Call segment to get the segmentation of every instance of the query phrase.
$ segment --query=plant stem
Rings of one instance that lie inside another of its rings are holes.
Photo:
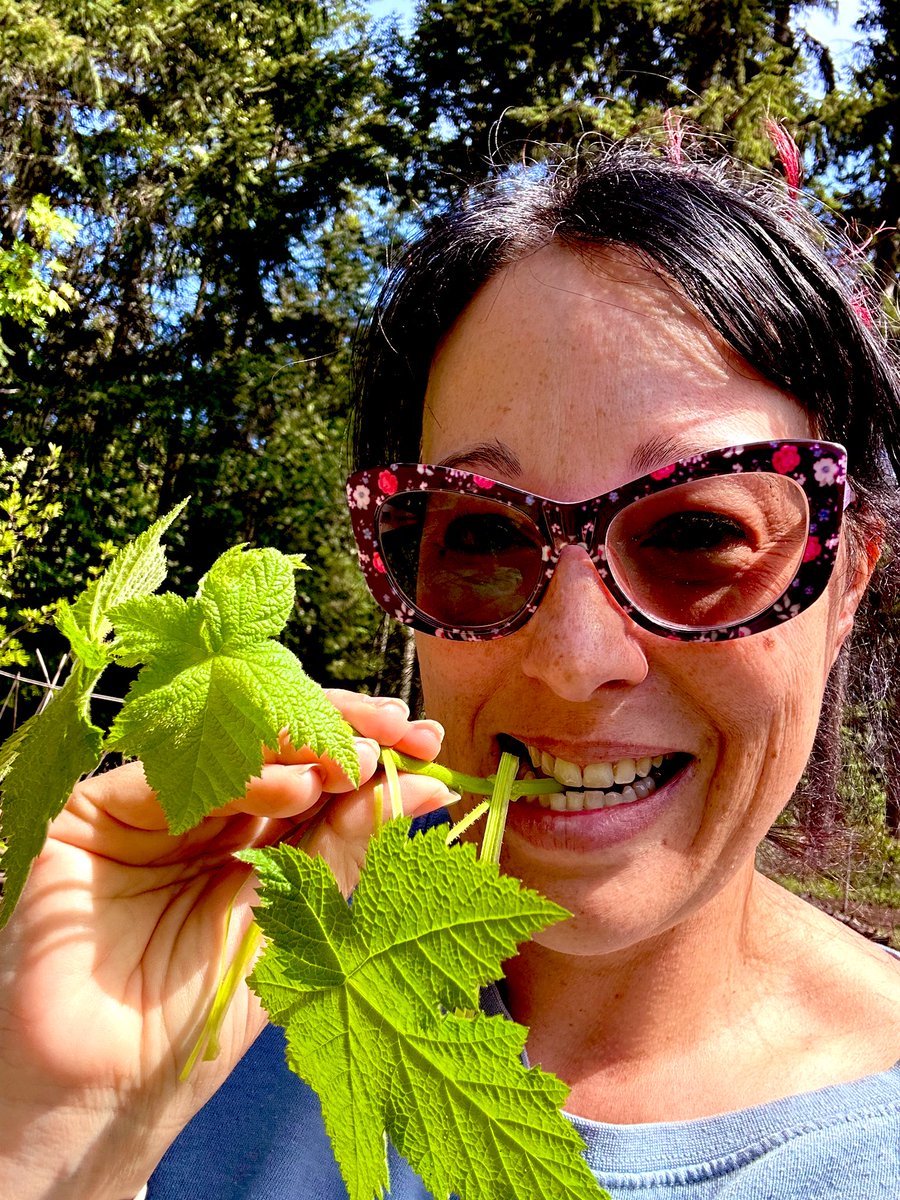
[[[248,927],[228,968],[221,976],[209,1013],[199,1036],[180,1074],[181,1081],[187,1080],[195,1064],[201,1055],[204,1061],[213,1061],[220,1052],[219,1036],[226,1013],[237,989],[248,973],[251,960],[265,938],[255,920]],[[228,923],[231,918],[231,908],[229,908]]]
[[[503,752],[501,758],[489,804],[490,805],[479,859],[498,864],[513,784],[519,765],[518,757],[508,752]]]
[[[421,774],[437,779],[453,790],[470,794],[490,796],[493,788],[493,777],[486,779],[465,774],[432,762],[425,762],[399,753],[393,750],[385,749],[383,758],[390,758],[396,767],[408,773]]]
[[[490,804],[489,800],[484,800],[451,827],[447,834],[446,844],[450,844],[457,839],[489,810]]]
[[[377,784],[373,790],[373,804],[374,808],[373,819],[373,837],[377,837],[381,832],[383,824],[383,811],[384,789],[383,784]]]
[[[397,766],[394,752],[386,748],[382,752],[380,757],[384,768],[391,805],[391,816],[395,819],[403,815],[402,795]]]
[[[390,756],[399,769],[409,773],[422,774],[439,780],[453,790],[474,795],[492,796],[497,775],[491,775],[485,778],[472,776],[432,762],[425,762],[405,755],[393,750],[385,750],[385,754]],[[524,795],[552,794],[559,791],[561,785],[555,780],[550,778],[515,781],[512,785],[510,796],[514,801]]]
[[[486,778],[471,776],[437,764],[411,758],[385,747],[381,755],[393,818],[403,815],[398,769],[435,778],[454,790],[491,797],[475,807],[448,831],[447,844],[456,840],[487,812],[488,816],[480,856],[497,864],[510,800],[525,794],[540,794],[558,790],[560,785],[554,780],[514,781],[520,760],[508,751],[502,754],[497,774]],[[239,985],[247,975],[252,958],[263,941],[263,936],[256,923],[251,922],[230,964],[225,970],[224,947],[219,983],[206,1021],[181,1073],[181,1080],[187,1079],[200,1056],[206,1061],[216,1058],[219,1052],[219,1035],[228,1008]],[[375,836],[379,832],[383,798],[382,784],[375,788]],[[226,924],[225,940],[231,917],[230,908]]]

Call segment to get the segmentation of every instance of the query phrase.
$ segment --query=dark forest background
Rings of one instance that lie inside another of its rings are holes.
[[[806,189],[851,225],[892,321],[900,259],[900,6],[893,0],[867,0],[849,71],[839,76],[828,48],[802,31],[800,17],[829,1],[753,0],[421,0],[408,22],[378,20],[353,0],[0,0],[0,499],[8,518],[0,539],[0,669],[28,673],[62,653],[43,606],[76,592],[106,555],[187,494],[194,499],[170,541],[175,585],[190,589],[220,551],[242,540],[306,553],[315,570],[303,575],[290,640],[315,679],[371,689],[400,687],[411,660],[401,632],[386,632],[358,577],[343,506],[348,355],[351,332],[415,218],[491,170],[491,158],[540,153],[537,143],[637,134],[664,140],[664,114],[674,110],[687,134],[708,134],[749,163],[779,170],[767,122],[783,125],[803,152]],[[890,782],[874,778],[854,819],[872,823],[873,804],[896,830]]]

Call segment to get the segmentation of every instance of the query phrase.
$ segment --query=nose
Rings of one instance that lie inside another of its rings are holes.
[[[537,610],[521,632],[527,640],[521,664],[524,674],[542,683],[563,699],[574,702],[588,701],[599,688],[633,686],[641,683],[648,673],[648,663],[640,641],[640,632],[609,595],[585,549],[572,545],[563,549],[547,591]]]

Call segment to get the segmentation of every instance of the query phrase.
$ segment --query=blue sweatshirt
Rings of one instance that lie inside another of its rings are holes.
[[[900,1200],[900,1063],[886,1072],[736,1112],[699,1120],[635,1125],[615,1125],[569,1116],[586,1143],[586,1158],[597,1179],[618,1200]],[[286,1068],[282,1030],[269,1026],[223,1085],[170,1148],[148,1184],[147,1200],[346,1200],[347,1195],[330,1148],[316,1095]],[[390,1147],[391,1200],[431,1200],[431,1196],[401,1158]],[[496,990],[487,989],[483,1006],[487,1011],[502,1011]]]

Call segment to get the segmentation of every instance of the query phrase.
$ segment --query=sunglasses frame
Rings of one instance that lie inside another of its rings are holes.
[[[734,639],[762,632],[795,617],[821,597],[831,576],[839,544],[843,512],[854,496],[846,482],[846,450],[840,444],[815,440],[787,439],[752,443],[706,451],[649,472],[609,492],[577,502],[560,502],[465,470],[425,464],[396,464],[357,471],[348,478],[346,490],[361,569],[374,599],[388,615],[422,633],[458,641],[484,641],[506,636],[520,629],[536,611],[548,587],[562,550],[569,545],[583,545],[614,602],[641,628],[670,640],[709,642]],[[633,501],[663,492],[684,482],[742,472],[775,473],[795,480],[807,498],[809,521],[806,547],[798,571],[779,597],[766,609],[749,620],[707,628],[670,626],[649,616],[623,593],[605,561],[605,539],[612,519]],[[475,626],[451,626],[440,623],[418,608],[400,589],[384,559],[378,531],[381,507],[398,494],[426,491],[474,495],[495,501],[528,516],[542,538],[544,568],[532,593],[521,609],[501,622]]]

